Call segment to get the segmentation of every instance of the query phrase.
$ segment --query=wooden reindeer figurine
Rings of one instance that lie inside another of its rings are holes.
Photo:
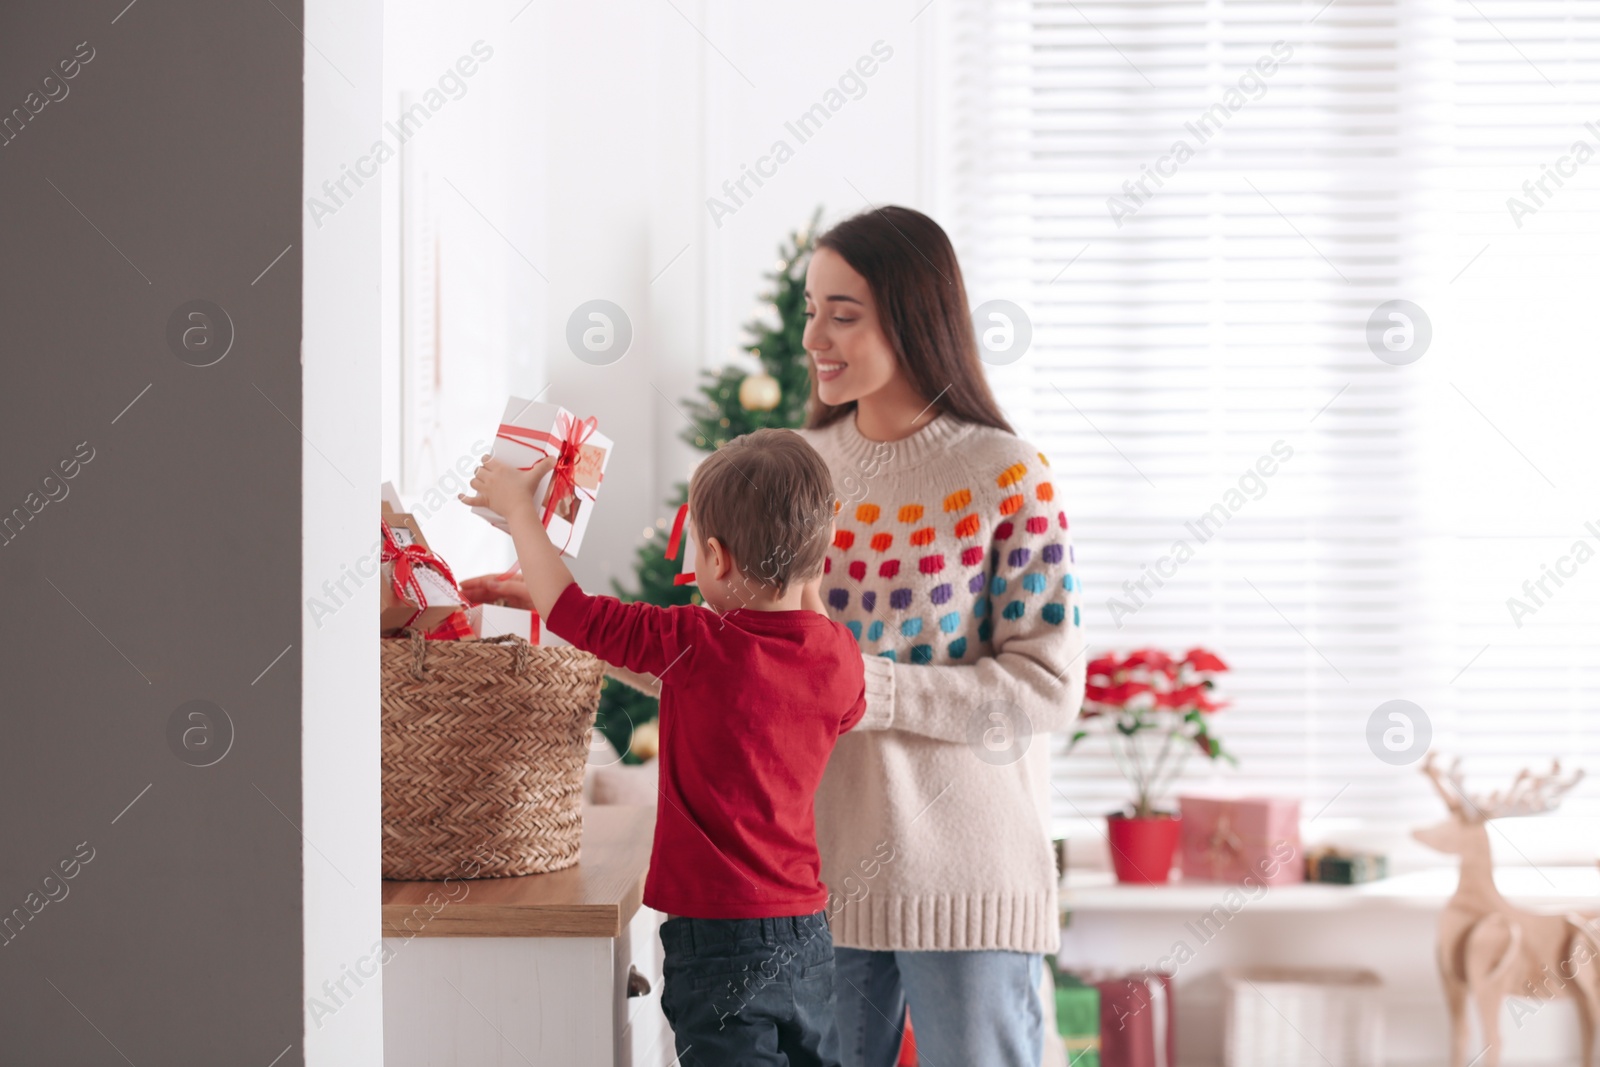
[[[1531,997],[1544,1001],[1564,994],[1577,999],[1584,1067],[1593,1067],[1593,1046],[1600,999],[1600,936],[1591,917],[1537,913],[1515,907],[1502,897],[1495,886],[1486,821],[1492,818],[1550,812],[1583,776],[1580,770],[1563,780],[1558,760],[1547,774],[1534,775],[1524,768],[1505,792],[1469,798],[1462,788],[1459,758],[1447,771],[1441,771],[1430,752],[1422,768],[1451,812],[1447,822],[1415,831],[1415,838],[1431,848],[1461,857],[1457,890],[1445,907],[1439,923],[1437,959],[1452,1024],[1450,1067],[1466,1067],[1469,1031],[1467,1000],[1475,1003],[1486,1047],[1480,1067],[1499,1067],[1501,1055],[1499,1024],[1502,1001],[1508,996]]]

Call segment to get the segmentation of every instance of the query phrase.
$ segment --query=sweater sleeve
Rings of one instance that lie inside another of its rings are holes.
[[[644,603],[623,603],[614,597],[588,595],[575,582],[564,588],[545,623],[551,632],[612,665],[634,673],[654,676],[657,680],[675,665],[687,672],[691,663],[677,663],[693,649],[692,613],[701,609],[690,607],[665,608]]]
[[[982,737],[996,701],[1014,707],[1034,735],[1068,730],[1080,711],[1086,677],[1086,647],[1067,519],[1056,498],[1048,469],[1041,463],[1009,466],[998,478],[997,516],[990,541],[986,586],[974,606],[979,644],[993,652],[966,664],[916,664],[865,654],[867,710],[856,730],[895,729],[953,742],[970,743]]]

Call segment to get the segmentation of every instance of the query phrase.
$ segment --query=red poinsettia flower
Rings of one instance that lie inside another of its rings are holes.
[[[1154,649],[1140,649],[1130,653],[1122,665],[1123,670],[1143,667],[1162,672],[1168,672],[1174,665],[1170,656],[1165,652]]]
[[[1198,671],[1229,671],[1227,664],[1216,655],[1209,651],[1198,647],[1188,651],[1183,658],[1183,663]]]
[[[1091,661],[1087,667],[1087,674],[1089,678],[1102,677],[1109,679],[1115,674],[1119,666],[1117,657],[1112,653],[1106,653]]]
[[[1184,709],[1195,707],[1205,710],[1208,703],[1205,684],[1195,684],[1181,687],[1165,693],[1157,694],[1156,701],[1158,707],[1173,709]]]
[[[1183,755],[1191,752],[1190,743],[1209,759],[1235,761],[1209,733],[1211,720],[1199,718],[1228,706],[1226,702],[1214,700],[1214,674],[1230,669],[1216,653],[1196,646],[1177,659],[1160,649],[1136,649],[1120,660],[1116,653],[1102,653],[1088,665],[1081,718],[1102,723],[1092,728],[1088,724],[1074,733],[1073,744],[1098,732],[1125,758],[1119,761],[1136,790],[1136,811],[1152,812],[1161,792],[1181,769]],[[1153,763],[1142,758],[1136,746],[1153,736],[1162,743]],[[1169,745],[1175,739],[1185,743],[1181,748]]]
[[[1127,705],[1134,697],[1151,691],[1151,687],[1143,682],[1128,681],[1116,685],[1104,686],[1086,683],[1085,692],[1085,700],[1098,704],[1122,707]]]

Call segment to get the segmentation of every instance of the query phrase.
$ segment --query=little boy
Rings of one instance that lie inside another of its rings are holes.
[[[787,430],[760,430],[731,441],[701,463],[690,482],[690,526],[698,548],[695,577],[706,606],[660,607],[583,593],[542,527],[534,490],[555,461],[547,458],[525,472],[487,456],[474,475],[472,504],[490,507],[506,518],[534,606],[551,632],[615,665],[660,680],[660,790],[652,857],[644,891],[644,904],[668,914],[660,932],[665,950],[663,1004],[682,1065],[838,1065],[833,954],[814,828],[813,798],[836,739],[858,722],[865,710],[864,672],[857,643],[847,629],[826,616],[818,590],[836,509],[832,480],[824,461],[799,435]]]

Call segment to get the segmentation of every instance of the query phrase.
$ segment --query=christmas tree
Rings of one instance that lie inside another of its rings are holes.
[[[802,339],[805,326],[804,271],[821,214],[820,206],[805,227],[790,235],[768,277],[772,287],[754,316],[745,325],[748,339],[743,349],[761,368],[752,373],[739,363],[703,373],[698,396],[685,405],[692,424],[681,435],[688,444],[709,453],[734,438],[763,427],[794,428],[803,425],[810,387],[808,362]],[[670,519],[687,499],[687,483],[679,483],[668,503],[668,514],[648,529],[636,555],[634,591],[613,580],[613,589],[621,599],[667,606],[701,602],[692,585],[674,585],[674,578],[681,572],[681,559],[665,559]],[[633,751],[634,731],[657,717],[657,700],[608,678],[601,694],[597,726],[630,763],[654,753],[648,730],[641,733],[639,752]]]

